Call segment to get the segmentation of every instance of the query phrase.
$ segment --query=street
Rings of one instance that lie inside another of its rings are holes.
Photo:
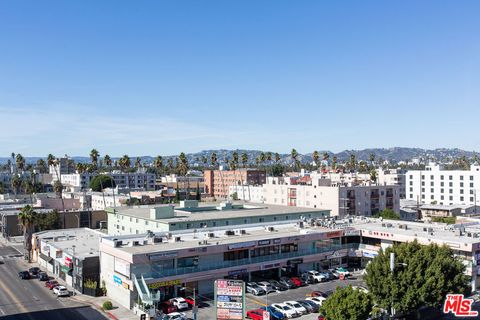
[[[0,267],[0,320],[12,319],[19,320],[42,320],[46,319],[51,320],[89,320],[106,319],[101,313],[87,305],[78,302],[68,297],[62,298],[58,298],[51,291],[44,287],[44,282],[41,282],[35,278],[28,280],[20,280],[17,273],[22,270],[28,270],[29,266],[24,262],[21,254],[14,249],[1,243],[0,246],[0,260],[4,262]]]

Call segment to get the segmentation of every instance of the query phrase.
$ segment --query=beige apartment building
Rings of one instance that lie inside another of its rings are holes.
[[[370,216],[379,212],[385,209],[391,209],[397,213],[400,213],[400,186],[396,185],[379,185],[371,183],[354,184],[350,183],[333,183],[328,179],[312,179],[310,184],[303,185],[291,184],[280,178],[269,180],[269,183],[263,186],[263,193],[264,203],[269,204],[314,208],[318,208],[331,210],[331,216],[338,216],[343,217],[347,215]]]
[[[255,186],[262,185],[266,182],[266,172],[263,170],[253,169],[245,168],[247,169],[229,170],[205,170],[204,175],[205,192],[214,198],[225,199],[229,196],[229,187],[236,185],[251,185]]]

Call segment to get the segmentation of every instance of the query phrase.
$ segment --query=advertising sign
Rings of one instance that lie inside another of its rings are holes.
[[[221,279],[215,281],[215,304],[217,317],[215,318],[218,320],[240,320],[244,319],[245,309],[245,293],[244,282],[240,280],[233,280]]]
[[[128,278],[130,278],[130,263],[116,257],[115,256],[114,263],[114,271],[115,271],[127,277]]]
[[[168,287],[170,286],[181,285],[183,280],[177,279],[174,280],[163,281],[147,284],[148,288],[153,289],[157,289],[161,287]]]
[[[113,275],[114,284],[115,283],[121,285],[122,283],[122,279],[116,275]]]

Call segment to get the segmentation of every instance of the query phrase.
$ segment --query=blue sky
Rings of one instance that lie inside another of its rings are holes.
[[[257,1],[31,1],[0,1],[0,115],[3,130],[0,136],[0,156],[7,156],[13,151],[32,156],[53,154],[86,155],[92,147],[112,155],[166,155],[212,148],[251,148],[287,152],[294,146],[301,153],[327,149],[334,151],[372,147],[410,146],[427,148],[452,147],[479,150],[480,140],[477,130],[480,108],[480,1]]]

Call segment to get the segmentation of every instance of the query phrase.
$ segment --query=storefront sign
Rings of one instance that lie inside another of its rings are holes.
[[[240,280],[230,280],[222,279],[215,281],[215,293],[216,319],[219,320],[240,320],[244,319],[245,309],[245,297],[244,282]]]
[[[342,236],[343,235],[343,231],[340,230],[340,231],[327,232],[326,234],[326,238],[337,238]]]
[[[270,269],[277,268],[281,267],[281,263],[273,263],[271,264],[265,264],[261,266],[261,270],[266,270]]]
[[[247,242],[232,244],[228,246],[228,250],[237,249],[247,248],[254,247],[256,245],[256,241],[249,241],[251,242]]]
[[[281,239],[273,239],[273,243],[276,244],[280,244],[281,243]]]
[[[122,280],[119,276],[115,275],[113,275],[114,284],[115,283],[121,285],[122,285],[123,281]]]
[[[271,244],[271,240],[261,240],[259,241],[258,242],[258,246],[262,246],[269,245]]]
[[[346,229],[348,230],[344,230],[344,236],[359,236],[361,235],[361,231],[360,230],[350,229]]]
[[[287,262],[287,265],[302,264],[303,262],[303,258],[299,258],[297,259],[288,260]]]
[[[125,289],[129,290],[130,288],[129,284],[128,284],[124,282],[123,281],[122,285]]]
[[[378,252],[374,251],[369,251],[363,250],[363,257],[371,258],[375,258],[378,254]]]
[[[228,276],[234,276],[241,275],[248,272],[248,270],[246,269],[240,269],[238,270],[233,270],[228,272]]]
[[[72,258],[71,258],[67,256],[64,259],[65,265],[70,268],[72,267]]]
[[[178,279],[174,279],[176,280],[162,281],[149,284],[148,283],[148,288],[153,289],[157,289],[161,287],[165,287],[177,285],[181,285],[182,284],[182,280]]]

